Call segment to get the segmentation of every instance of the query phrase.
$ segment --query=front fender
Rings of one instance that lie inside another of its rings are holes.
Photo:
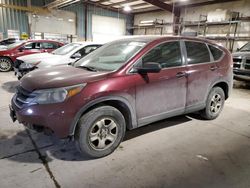
[[[129,110],[130,115],[131,119],[131,127],[129,127],[129,129],[133,129],[137,127],[137,121],[135,107],[133,107],[126,98],[119,96],[104,96],[106,97],[101,97],[93,100],[89,102],[80,109],[75,116],[70,126],[69,134],[69,138],[70,137],[74,136],[76,127],[78,122],[82,115],[83,114],[90,108],[95,105],[106,102],[111,101],[118,101],[123,103]]]

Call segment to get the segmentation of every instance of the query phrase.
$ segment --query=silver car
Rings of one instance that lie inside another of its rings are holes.
[[[232,54],[233,56],[233,60],[234,64],[233,66],[234,78],[237,80],[241,80],[250,81],[250,42],[249,42]]]
[[[45,68],[51,67],[59,65],[64,65],[71,64],[103,45],[101,43],[87,42],[74,42],[61,47],[55,50],[51,53],[43,53],[28,55],[17,58],[16,62],[14,62],[14,68],[15,74],[18,78],[19,79],[29,72],[36,69]]]

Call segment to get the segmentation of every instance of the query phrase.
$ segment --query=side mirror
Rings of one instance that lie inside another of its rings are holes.
[[[80,59],[81,58],[81,54],[80,53],[76,53],[72,55],[71,58],[74,59]]]
[[[161,65],[159,63],[151,62],[146,62],[148,63],[144,63],[142,67],[138,67],[137,70],[137,72],[142,74],[151,73],[159,73],[161,70]]]
[[[237,52],[240,51],[240,48],[237,48],[236,50]]]

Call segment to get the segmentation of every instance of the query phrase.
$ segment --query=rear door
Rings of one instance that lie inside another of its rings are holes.
[[[155,47],[141,58],[137,66],[143,66],[144,63],[150,62],[154,62],[158,63],[162,66],[162,70],[158,73],[149,73],[145,75],[139,74],[137,73],[134,79],[136,83],[136,108],[138,120],[138,124],[142,125],[161,119],[174,115],[183,113],[185,108],[186,100],[186,86],[187,80],[185,74],[186,67],[183,63],[183,58],[182,58],[180,42],[178,41],[172,41],[163,43]]]
[[[56,43],[50,42],[41,42],[41,51],[44,52],[51,52],[59,47],[60,46]]]
[[[215,81],[218,77],[217,66],[213,59],[213,58],[212,54],[211,54],[207,44],[205,43],[193,41],[184,41],[186,48],[186,55],[187,67],[188,81],[187,94],[186,111],[201,108],[203,108],[206,101],[207,95],[209,91],[211,84],[215,82]]]

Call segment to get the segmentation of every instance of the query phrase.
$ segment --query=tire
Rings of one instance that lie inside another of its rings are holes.
[[[81,153],[86,156],[93,158],[98,158],[103,157],[110,154],[118,147],[122,140],[125,134],[126,126],[125,120],[121,112],[115,108],[110,106],[102,106],[94,109],[83,115],[79,120],[75,134],[75,142],[76,146]]]
[[[12,61],[8,58],[4,57],[0,57],[0,72],[7,72],[11,70],[12,68]]]
[[[201,116],[206,119],[208,120],[212,120],[218,117],[222,110],[224,105],[225,99],[225,94],[222,88],[218,87],[215,87],[211,89],[207,98],[205,110],[204,108],[201,112]]]

